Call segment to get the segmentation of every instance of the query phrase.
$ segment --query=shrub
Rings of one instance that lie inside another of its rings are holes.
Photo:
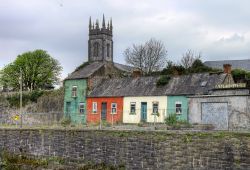
[[[71,123],[71,119],[68,117],[64,117],[60,122],[63,127],[69,126]]]
[[[165,123],[168,125],[173,125],[177,124],[178,120],[176,114],[172,114],[168,115],[169,116],[165,119]]]
[[[163,86],[167,84],[168,84],[168,83],[171,78],[170,76],[166,75],[161,75],[157,82],[157,86]]]

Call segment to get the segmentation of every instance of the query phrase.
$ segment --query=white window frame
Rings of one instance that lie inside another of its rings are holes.
[[[95,114],[97,113],[97,109],[98,105],[97,102],[92,102],[92,113]]]
[[[131,115],[135,115],[136,113],[136,102],[130,102],[130,113]],[[133,104],[134,106],[134,112],[132,112],[132,108],[131,110],[132,106]]]
[[[117,103],[111,103],[111,114],[117,114]],[[114,108],[115,111],[113,111]],[[114,106],[114,107],[113,108],[113,106]]]
[[[153,102],[152,105],[152,114],[158,114],[159,112],[159,102]],[[154,111],[154,105],[157,104],[157,112]]]
[[[182,102],[178,101],[176,101],[175,104],[175,111],[177,115],[183,114],[182,113]],[[180,105],[180,107],[178,106],[177,108],[177,105]]]
[[[72,86],[72,88],[71,93],[72,97],[77,97],[77,90],[77,86]],[[75,88],[76,90],[74,90]]]
[[[79,113],[81,114],[85,114],[85,104],[86,103],[82,102],[80,103],[79,104]],[[83,110],[83,112],[80,111]]]

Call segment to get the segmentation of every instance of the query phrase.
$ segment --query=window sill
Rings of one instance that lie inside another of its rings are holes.
[[[136,113],[129,113],[129,115],[136,115]]]

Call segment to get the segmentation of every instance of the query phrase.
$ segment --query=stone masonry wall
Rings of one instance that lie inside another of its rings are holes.
[[[102,163],[116,165],[125,165],[126,169],[204,169],[250,169],[250,133],[212,132],[157,132],[115,131],[59,130],[54,130],[6,129],[0,129],[0,148],[4,149],[16,154],[24,154],[42,157],[55,156],[66,158],[69,160],[88,161],[95,163]]]

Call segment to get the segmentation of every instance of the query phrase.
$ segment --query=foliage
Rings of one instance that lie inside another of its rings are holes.
[[[70,125],[71,123],[71,119],[68,117],[64,117],[60,122],[60,124],[64,127],[66,127]]]
[[[196,59],[193,63],[192,65],[188,70],[189,73],[199,73],[208,72],[212,72],[213,70],[213,69],[209,67],[204,65],[202,61],[200,59]]]
[[[246,79],[250,79],[250,72],[247,71],[242,69],[236,69],[232,70],[232,75],[235,81],[246,80]]]
[[[149,75],[153,72],[158,71],[165,66],[166,56],[167,56],[167,52],[164,45],[161,41],[155,39],[151,39],[143,44],[138,44],[140,45],[133,44],[132,47],[128,47],[124,52],[124,55],[127,63],[137,68],[144,73],[144,74]]]
[[[36,108],[38,112],[54,112],[54,111],[58,112],[62,112],[63,110],[64,92],[64,88],[59,88],[59,89],[48,91],[44,91],[43,95],[37,99]]]
[[[165,120],[165,124],[170,125],[170,126],[173,125],[177,124],[178,120],[177,116],[175,116],[177,115],[173,113],[173,114],[168,115],[166,119]]]
[[[90,163],[88,163],[82,167],[78,169],[81,170],[91,170],[89,169],[98,170],[124,170],[126,169],[124,165],[120,165],[116,166],[110,165],[104,164],[106,163],[95,164],[88,162]]]
[[[168,84],[169,80],[170,82],[171,77],[167,75],[161,75],[157,82],[157,86],[163,86],[167,84]]]
[[[35,168],[40,167],[47,167],[48,163],[47,160],[41,159],[35,159],[29,158],[25,156],[21,155],[11,154],[10,153],[6,151],[2,151],[1,155],[2,163],[0,167],[0,169],[11,170],[18,170],[23,168],[21,167],[25,164],[27,169],[27,164],[31,169]]]
[[[197,54],[196,55],[193,51],[189,49],[187,52],[182,55],[181,64],[185,69],[189,69],[193,65],[194,61],[201,58],[201,53]]]
[[[20,82],[21,72],[22,74],[23,89],[32,91],[33,90],[43,89],[47,89],[52,87],[59,82],[60,70],[61,72],[62,68],[57,60],[51,57],[46,51],[42,50],[34,50],[36,51],[26,52],[17,56],[16,60],[6,66],[1,70],[1,74],[0,81],[2,85],[10,89],[17,90],[20,88]]]
[[[175,64],[171,61],[168,61],[167,64],[166,68],[163,69],[161,73],[163,75],[181,75],[186,74],[186,69],[181,65]]]
[[[174,127],[174,129],[179,129],[183,127],[186,128],[191,128],[192,126],[188,121],[184,120],[179,120],[176,114],[174,113],[173,113],[169,115],[168,116],[165,120],[165,123],[166,125]]]
[[[27,105],[29,103],[33,102],[37,102],[37,99],[41,96],[42,96],[44,92],[42,91],[33,91],[29,92],[23,93],[22,98],[22,102],[23,106]],[[16,107],[17,109],[20,105],[20,95],[19,93],[15,93],[15,94],[7,96],[7,98],[6,98],[8,102],[11,107]]]

